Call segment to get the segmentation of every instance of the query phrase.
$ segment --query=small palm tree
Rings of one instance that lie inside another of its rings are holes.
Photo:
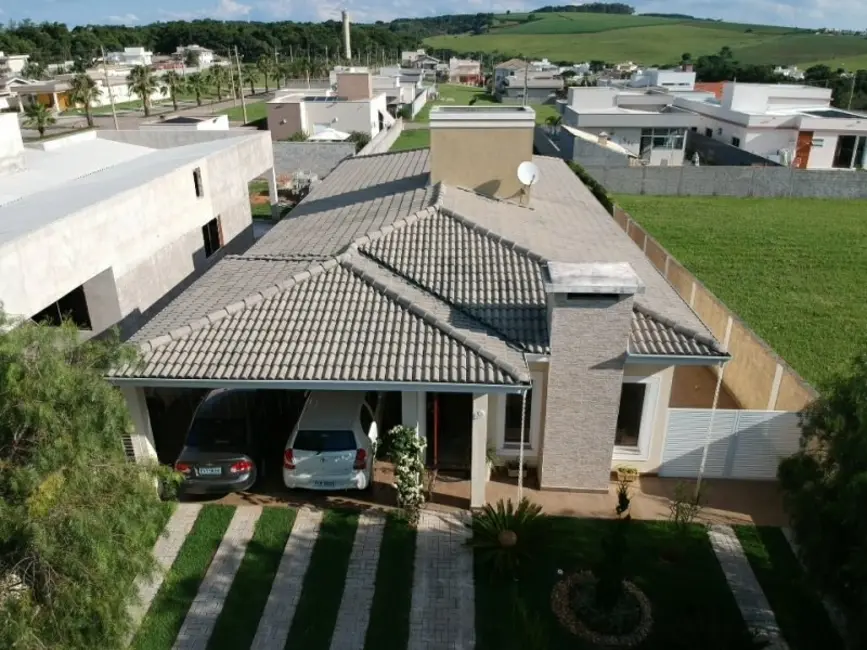
[[[208,75],[208,80],[210,84],[214,88],[218,101],[222,101],[223,90],[228,84],[228,71],[222,66],[213,65],[209,70]]]
[[[159,86],[157,79],[152,72],[147,66],[134,66],[127,77],[127,84],[130,92],[138,95],[141,98],[145,117],[150,116],[151,102],[152,95],[158,90]]]
[[[93,128],[94,122],[92,112],[92,103],[101,100],[101,93],[97,84],[91,77],[86,74],[81,73],[74,76],[70,83],[70,97],[74,103],[83,105],[88,126]]]
[[[174,110],[177,111],[178,109],[177,95],[185,89],[186,84],[183,77],[173,70],[168,70],[162,78],[162,84],[160,90],[163,96],[170,96]]]
[[[186,80],[186,86],[188,90],[194,94],[198,106],[202,106],[202,96],[208,91],[208,80],[200,71],[189,75]]]
[[[275,73],[275,63],[272,58],[264,54],[259,57],[256,65],[257,69],[262,75],[264,79],[265,90],[266,94],[269,90],[269,86],[268,82],[270,77]]]
[[[38,131],[40,138],[44,137],[46,128],[50,125],[56,123],[56,119],[49,109],[44,105],[37,102],[33,102],[25,108],[25,114],[26,118],[24,124],[30,128],[34,128]]]
[[[255,69],[250,67],[244,67],[242,74],[242,82],[245,84],[249,84],[250,88],[250,95],[255,94],[255,84],[257,80],[257,73]]]

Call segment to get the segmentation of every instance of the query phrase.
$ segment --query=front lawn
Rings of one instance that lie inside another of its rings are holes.
[[[670,523],[634,521],[629,524],[630,530],[625,562],[627,577],[644,592],[651,602],[653,623],[650,635],[640,646],[643,650],[749,650],[746,627],[703,527],[693,525],[681,537]],[[540,647],[590,650],[596,647],[569,632],[559,621],[551,609],[552,590],[557,583],[572,572],[596,567],[602,556],[603,548],[610,530],[622,522],[609,520],[558,518],[554,522],[556,543],[537,550],[529,571],[516,583],[488,579],[479,561],[480,551],[476,549],[476,634],[478,650],[518,650],[527,644],[526,636],[515,627],[516,612],[512,590],[517,589],[534,625],[533,633]]]
[[[245,123],[248,123],[267,118],[267,103],[263,101],[260,100],[256,101],[247,101],[246,108],[247,119]],[[235,122],[244,122],[244,114],[242,105],[239,102],[238,106],[220,111],[220,114],[227,114],[229,120]]]
[[[843,369],[854,353],[864,347],[867,309],[862,281],[867,275],[867,200],[619,196],[616,201],[671,253],[806,379],[815,384]]]
[[[389,149],[389,151],[393,152],[419,148],[425,148],[430,146],[430,132],[428,128],[422,129],[404,129]]]

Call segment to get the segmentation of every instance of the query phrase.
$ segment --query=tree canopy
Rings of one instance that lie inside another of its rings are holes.
[[[782,462],[779,469],[779,477],[784,493],[785,504],[809,574],[837,603],[848,611],[857,647],[867,647],[867,621],[863,618],[867,608],[867,353],[862,353],[854,360],[850,371],[837,377],[823,386],[821,396],[803,412],[801,445],[798,453]]]
[[[165,523],[168,507],[156,495],[155,480],[166,472],[154,466],[128,462],[121,442],[129,426],[126,404],[120,393],[103,379],[106,370],[130,356],[115,336],[79,344],[79,333],[71,322],[59,327],[26,323],[14,327],[0,312],[0,424],[0,647],[20,650],[59,648],[70,650],[122,647],[129,628],[127,608],[134,596],[134,578],[153,569],[152,546]]]

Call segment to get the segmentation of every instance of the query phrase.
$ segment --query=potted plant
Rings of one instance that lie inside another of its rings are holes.
[[[519,462],[516,460],[512,460],[507,463],[507,473],[509,478],[517,478],[519,475]],[[527,478],[527,468],[526,463],[523,468],[523,478]]]
[[[639,473],[637,468],[626,465],[620,465],[615,468],[615,470],[618,482],[625,483],[631,483],[638,479]]]
[[[495,450],[493,447],[488,447],[486,453],[486,480],[490,481],[492,473],[492,470],[500,465],[500,462]]]

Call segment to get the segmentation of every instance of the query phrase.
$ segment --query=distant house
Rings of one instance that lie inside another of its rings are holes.
[[[477,61],[452,57],[449,61],[449,68],[448,73],[450,82],[474,85],[480,85],[482,82],[481,63]]]
[[[650,68],[638,71],[630,78],[626,85],[633,88],[639,88],[658,87],[676,91],[687,91],[695,89],[696,75],[690,64],[680,69],[669,70]]]
[[[401,61],[401,65],[408,68],[413,68],[425,70],[435,71],[440,62],[440,60],[432,56],[428,55],[424,49],[419,49],[415,51],[406,51],[402,52]]]
[[[71,97],[71,80],[74,75],[63,75],[54,80],[32,83],[16,87],[16,91],[22,98],[24,104],[31,103],[39,103],[59,113],[76,107]],[[103,77],[95,77],[94,80],[99,91],[99,96],[90,104],[95,107],[110,105],[112,98],[116,104],[141,99],[136,93],[130,91],[125,76],[115,75],[108,78],[108,85]],[[158,100],[164,97],[158,88],[151,96],[151,100]],[[112,88],[109,96],[108,86]]]
[[[559,78],[553,78],[549,73],[544,76],[530,76],[525,80],[524,74],[507,77],[500,85],[495,88],[495,95],[502,103],[521,104],[535,104],[554,103],[558,92],[564,88],[564,81]]]
[[[107,63],[122,65],[137,66],[141,65],[148,66],[152,64],[153,60],[153,52],[149,51],[143,47],[127,47],[121,52],[112,52],[107,54],[105,58]]]
[[[215,57],[213,50],[194,44],[187,46],[177,46],[174,58],[184,61],[189,54],[197,55],[198,67],[208,67],[213,64]]]
[[[3,74],[3,69],[8,70],[7,74],[16,75],[22,73],[27,64],[30,57],[26,54],[20,55],[11,54],[7,55],[2,51],[0,51],[0,74]]]
[[[494,70],[494,87],[497,88],[509,77],[515,76],[520,73],[523,74],[527,69],[529,63],[521,59],[513,58],[495,65]]]

